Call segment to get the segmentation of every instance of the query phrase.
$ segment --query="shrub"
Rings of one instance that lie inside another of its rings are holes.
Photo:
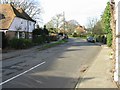
[[[33,39],[33,42],[36,44],[41,44],[45,42],[45,36],[41,35],[42,36],[39,36]]]
[[[24,39],[20,38],[21,39],[13,38],[14,39],[10,40],[10,45],[12,48],[19,49],[23,49],[28,48],[32,46],[32,41],[28,39]]]
[[[73,33],[73,37],[78,37],[77,33]]]
[[[50,37],[50,41],[56,41],[60,38],[58,38],[58,35],[57,35],[53,34],[55,35],[50,35],[49,39]]]
[[[112,44],[112,34],[110,33],[108,33],[107,38],[107,45],[109,48]]]
[[[28,39],[23,39],[23,41],[26,49],[27,48],[28,48],[32,46],[33,45],[32,40]]]
[[[3,49],[7,47],[8,45],[8,38],[6,37],[4,32],[0,33],[2,34],[2,47]]]
[[[102,42],[102,36],[100,35],[96,35],[95,38],[96,38],[96,42]]]

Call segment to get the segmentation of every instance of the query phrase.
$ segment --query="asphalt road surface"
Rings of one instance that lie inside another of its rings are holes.
[[[4,88],[74,88],[78,81],[78,79],[82,78],[82,75],[86,68],[90,67],[90,66],[97,56],[101,49],[100,45],[93,43],[86,42],[86,41],[79,38],[75,39],[71,38],[67,43],[51,48],[50,48],[46,50],[40,51],[39,48],[36,49],[32,51],[21,56],[20,56],[2,61],[2,83],[0,83],[0,85]]]

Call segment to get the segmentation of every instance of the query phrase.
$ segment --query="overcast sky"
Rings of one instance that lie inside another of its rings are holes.
[[[43,9],[44,12],[42,14],[43,24],[44,24],[50,20],[51,18],[52,17],[56,15],[56,14],[63,13],[63,11],[65,12],[65,16],[66,20],[71,20],[73,19],[79,22],[79,24],[84,25],[88,24],[87,23],[88,18],[92,18],[94,17],[99,18],[103,11],[104,11],[106,4],[109,0],[39,0]]]

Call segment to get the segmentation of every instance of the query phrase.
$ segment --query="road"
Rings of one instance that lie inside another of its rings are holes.
[[[78,79],[82,78],[82,77],[84,70],[88,68],[92,63],[95,59],[101,49],[100,45],[99,45],[92,43],[86,42],[86,41],[79,38],[76,39],[70,38],[68,42],[64,44],[51,48],[42,51],[38,48],[32,51],[21,56],[16,57],[2,61],[2,75],[3,75],[2,79],[2,83],[0,83],[0,86],[1,84],[3,88],[74,88],[78,80]]]

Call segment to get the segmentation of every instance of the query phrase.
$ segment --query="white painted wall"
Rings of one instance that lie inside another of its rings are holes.
[[[22,28],[18,31],[32,32],[34,30],[35,26],[34,27],[35,22],[29,21],[21,18],[15,17],[9,29],[9,31],[17,31],[18,28]]]
[[[35,28],[35,22],[29,21],[28,20],[29,24],[29,32],[32,32]]]
[[[116,62],[115,66],[114,79],[115,81],[119,82],[120,85],[120,37],[116,37]],[[120,0],[115,0],[115,13],[116,27],[116,35],[120,35]]]

